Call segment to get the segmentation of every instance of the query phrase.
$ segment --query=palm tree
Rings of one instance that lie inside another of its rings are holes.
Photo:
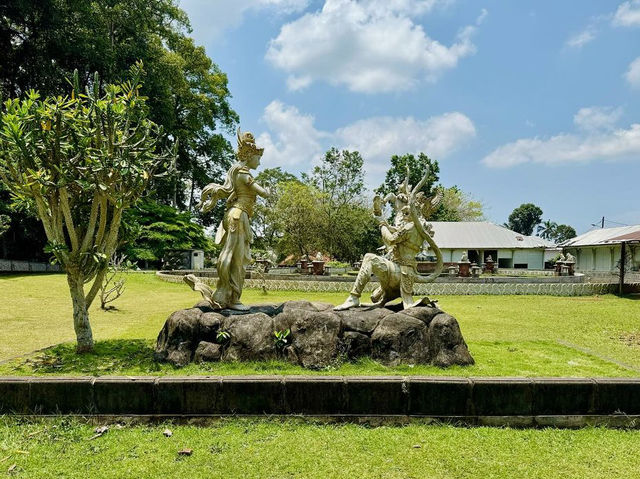
[[[556,236],[557,223],[550,220],[546,220],[540,224],[537,228],[537,235],[544,239],[551,240]]]

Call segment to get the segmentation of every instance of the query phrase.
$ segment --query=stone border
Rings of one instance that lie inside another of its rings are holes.
[[[35,272],[39,273],[50,272],[62,272],[62,267],[58,264],[53,265],[49,263],[17,260],[0,259],[0,272],[5,273],[24,273]]]
[[[299,415],[335,418],[382,417],[413,417],[460,421],[468,424],[538,426],[578,426],[595,423],[640,428],[640,378],[474,378],[452,377],[272,376],[108,377],[0,377],[0,414],[38,415],[71,414],[94,416],[212,417],[229,416]]]
[[[587,296],[618,293],[618,285],[611,283],[551,283],[547,282],[507,283],[439,283],[414,284],[414,294],[419,295],[541,295],[564,296]],[[261,289],[264,284],[268,290],[275,291],[332,292],[341,292],[348,293],[351,289],[353,283],[341,281],[277,280],[269,280],[247,279],[244,284],[244,288],[255,289]],[[165,281],[175,283],[183,283],[182,277],[171,274],[167,274],[159,271],[155,275]],[[625,291],[630,292],[640,292],[640,282],[625,284]],[[378,282],[369,282],[364,291],[371,292],[377,286]],[[215,286],[216,278],[202,277],[201,281]]]

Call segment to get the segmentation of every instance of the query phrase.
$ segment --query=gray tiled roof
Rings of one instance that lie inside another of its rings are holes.
[[[449,249],[511,249],[534,248],[545,248],[554,247],[555,244],[539,237],[523,235],[491,222],[430,222],[435,233],[434,240],[440,248]]]
[[[576,237],[568,240],[560,245],[564,247],[588,246],[618,243],[622,241],[622,239],[632,239],[636,236],[632,234],[640,232],[640,225],[631,225],[633,226],[628,226],[609,228],[601,228],[592,230]],[[630,237],[628,238],[620,238],[622,237]]]

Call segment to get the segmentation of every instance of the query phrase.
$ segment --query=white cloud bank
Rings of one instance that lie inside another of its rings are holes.
[[[211,42],[217,40],[224,31],[233,29],[239,26],[248,12],[253,11],[264,11],[279,15],[288,15],[305,11],[311,0],[215,0],[181,0],[178,5],[188,13],[195,36],[199,43],[206,45]]]
[[[411,117],[374,117],[357,121],[331,132],[318,130],[315,126],[313,116],[301,113],[298,109],[275,100],[266,107],[262,118],[269,131],[259,135],[257,141],[259,145],[265,148],[262,164],[266,167],[282,166],[286,168],[297,166],[303,171],[309,170],[330,146],[359,151],[365,160],[365,169],[368,182],[375,185],[381,182],[391,156],[397,154],[424,152],[435,159],[441,160],[466,143],[476,135],[474,124],[468,117],[459,112],[451,112],[421,120]]]
[[[450,3],[450,0],[326,0],[321,10],[306,14],[282,27],[277,37],[271,41],[265,57],[269,62],[289,74],[287,81],[288,87],[293,90],[301,90],[316,81],[324,81],[334,85],[346,85],[351,91],[370,93],[409,89],[423,79],[434,80],[444,71],[454,68],[460,59],[474,53],[476,48],[471,39],[477,27],[488,14],[484,8],[474,25],[461,28],[453,45],[446,46],[428,36],[416,19],[432,10],[436,5]]]
[[[265,149],[262,161],[266,167],[273,167],[278,166],[289,167],[299,164],[310,164],[322,154],[323,148],[321,142],[328,135],[316,129],[314,123],[314,116],[302,114],[296,107],[286,105],[275,99],[265,108],[262,119],[271,133],[262,133],[256,140],[259,145]]]
[[[501,146],[482,159],[482,163],[492,168],[505,168],[527,163],[534,163],[550,165],[575,163],[599,160],[611,160],[627,158],[640,155],[640,124],[633,124],[626,128],[619,128],[614,125],[619,118],[622,110],[604,107],[591,107],[579,110],[574,117],[574,122],[579,131],[575,133],[564,133],[548,138],[525,138]]]
[[[613,17],[612,22],[614,26],[620,26],[627,27],[640,26],[640,0],[628,0],[619,5]]]
[[[610,130],[615,127],[615,125],[622,115],[622,108],[604,107],[586,107],[580,109],[574,116],[573,120],[575,125],[579,128],[586,131]]]

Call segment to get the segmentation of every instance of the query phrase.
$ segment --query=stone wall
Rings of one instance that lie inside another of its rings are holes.
[[[0,414],[75,414],[101,416],[189,417],[240,415],[302,415],[340,418],[375,417],[391,419],[401,417],[428,417],[480,425],[551,426],[577,427],[587,424],[606,424],[617,426],[640,427],[640,378],[512,378],[307,376],[291,376],[169,377],[64,377],[48,378],[10,377],[0,378]]]
[[[617,293],[617,283],[551,283],[543,282],[507,283],[475,283],[469,282],[439,283],[418,284],[414,285],[414,294],[419,295],[541,295],[566,296],[585,296]],[[265,282],[268,290],[277,291],[330,292],[341,292],[348,293],[352,286],[352,282],[339,281],[281,280],[267,280],[247,279],[244,284],[245,288],[251,288],[260,289]],[[157,275],[162,279],[169,282],[179,283],[183,281],[181,276],[174,275],[158,272]],[[626,284],[627,292],[640,292],[640,281]],[[375,282],[370,282],[364,290],[370,293],[379,284]],[[205,282],[215,287],[216,278],[200,278]]]
[[[58,272],[62,271],[60,265],[53,265],[49,263],[45,263],[35,262],[0,259],[0,272]]]

